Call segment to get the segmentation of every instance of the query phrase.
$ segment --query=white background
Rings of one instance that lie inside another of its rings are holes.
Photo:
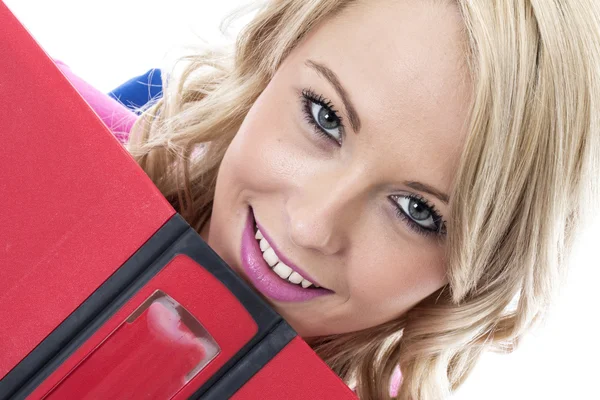
[[[105,0],[101,1],[35,0],[4,0],[53,58],[59,59],[70,65],[73,71],[101,90],[108,91],[130,78],[173,59],[184,45],[198,43],[201,37],[208,42],[221,41],[218,28],[221,18],[229,11],[241,4],[240,0],[209,1],[205,0]],[[457,400],[503,399],[600,399],[600,389],[597,384],[600,372],[598,361],[600,354],[597,338],[599,300],[597,300],[600,265],[598,254],[600,237],[598,222],[593,232],[589,232],[575,258],[575,267],[560,303],[543,329],[527,338],[520,350],[509,356],[491,354],[484,357],[472,375],[453,398]]]

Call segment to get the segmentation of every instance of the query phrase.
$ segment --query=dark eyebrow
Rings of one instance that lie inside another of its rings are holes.
[[[422,192],[428,193],[436,197],[444,203],[448,204],[449,200],[449,196],[446,194],[438,190],[433,187],[426,184],[420,182],[410,181],[405,181],[404,184],[409,187]]]
[[[306,65],[312,68],[329,81],[340,97],[347,111],[352,128],[357,133],[361,130],[361,122],[354,106],[351,101],[349,96],[336,74],[329,68],[323,64],[311,60],[307,60]]]

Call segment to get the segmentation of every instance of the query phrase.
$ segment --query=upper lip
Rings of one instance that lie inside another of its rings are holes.
[[[277,248],[273,240],[261,225],[257,222],[255,217],[255,222],[258,228],[273,250],[279,259],[281,261],[303,277],[315,285],[319,286],[321,288],[326,289],[311,276],[297,266],[281,253]]]

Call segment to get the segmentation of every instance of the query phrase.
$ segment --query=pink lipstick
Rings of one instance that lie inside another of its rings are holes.
[[[257,290],[267,297],[276,301],[289,302],[301,302],[310,300],[323,295],[334,293],[328,289],[311,287],[306,289],[301,286],[285,281],[274,272],[265,261],[261,250],[255,236],[255,223],[253,213],[251,207],[249,209],[246,225],[242,236],[241,255],[243,269]],[[310,281],[319,285],[315,281],[296,266],[291,263],[284,257],[273,247],[281,261]],[[273,246],[273,242],[266,235],[259,225],[259,229],[269,243]]]

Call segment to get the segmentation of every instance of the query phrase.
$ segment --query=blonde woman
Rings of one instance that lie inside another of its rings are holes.
[[[562,280],[572,244],[599,198],[600,13],[596,0],[499,0],[413,1],[272,0],[261,3],[254,18],[242,31],[233,49],[205,51],[187,59],[185,70],[165,80],[164,97],[146,110],[133,127],[127,148],[171,203],[232,268],[250,284],[312,345],[316,352],[364,399],[444,399],[466,379],[482,352],[488,349],[510,350],[544,314]],[[391,378],[399,365],[402,383]]]

